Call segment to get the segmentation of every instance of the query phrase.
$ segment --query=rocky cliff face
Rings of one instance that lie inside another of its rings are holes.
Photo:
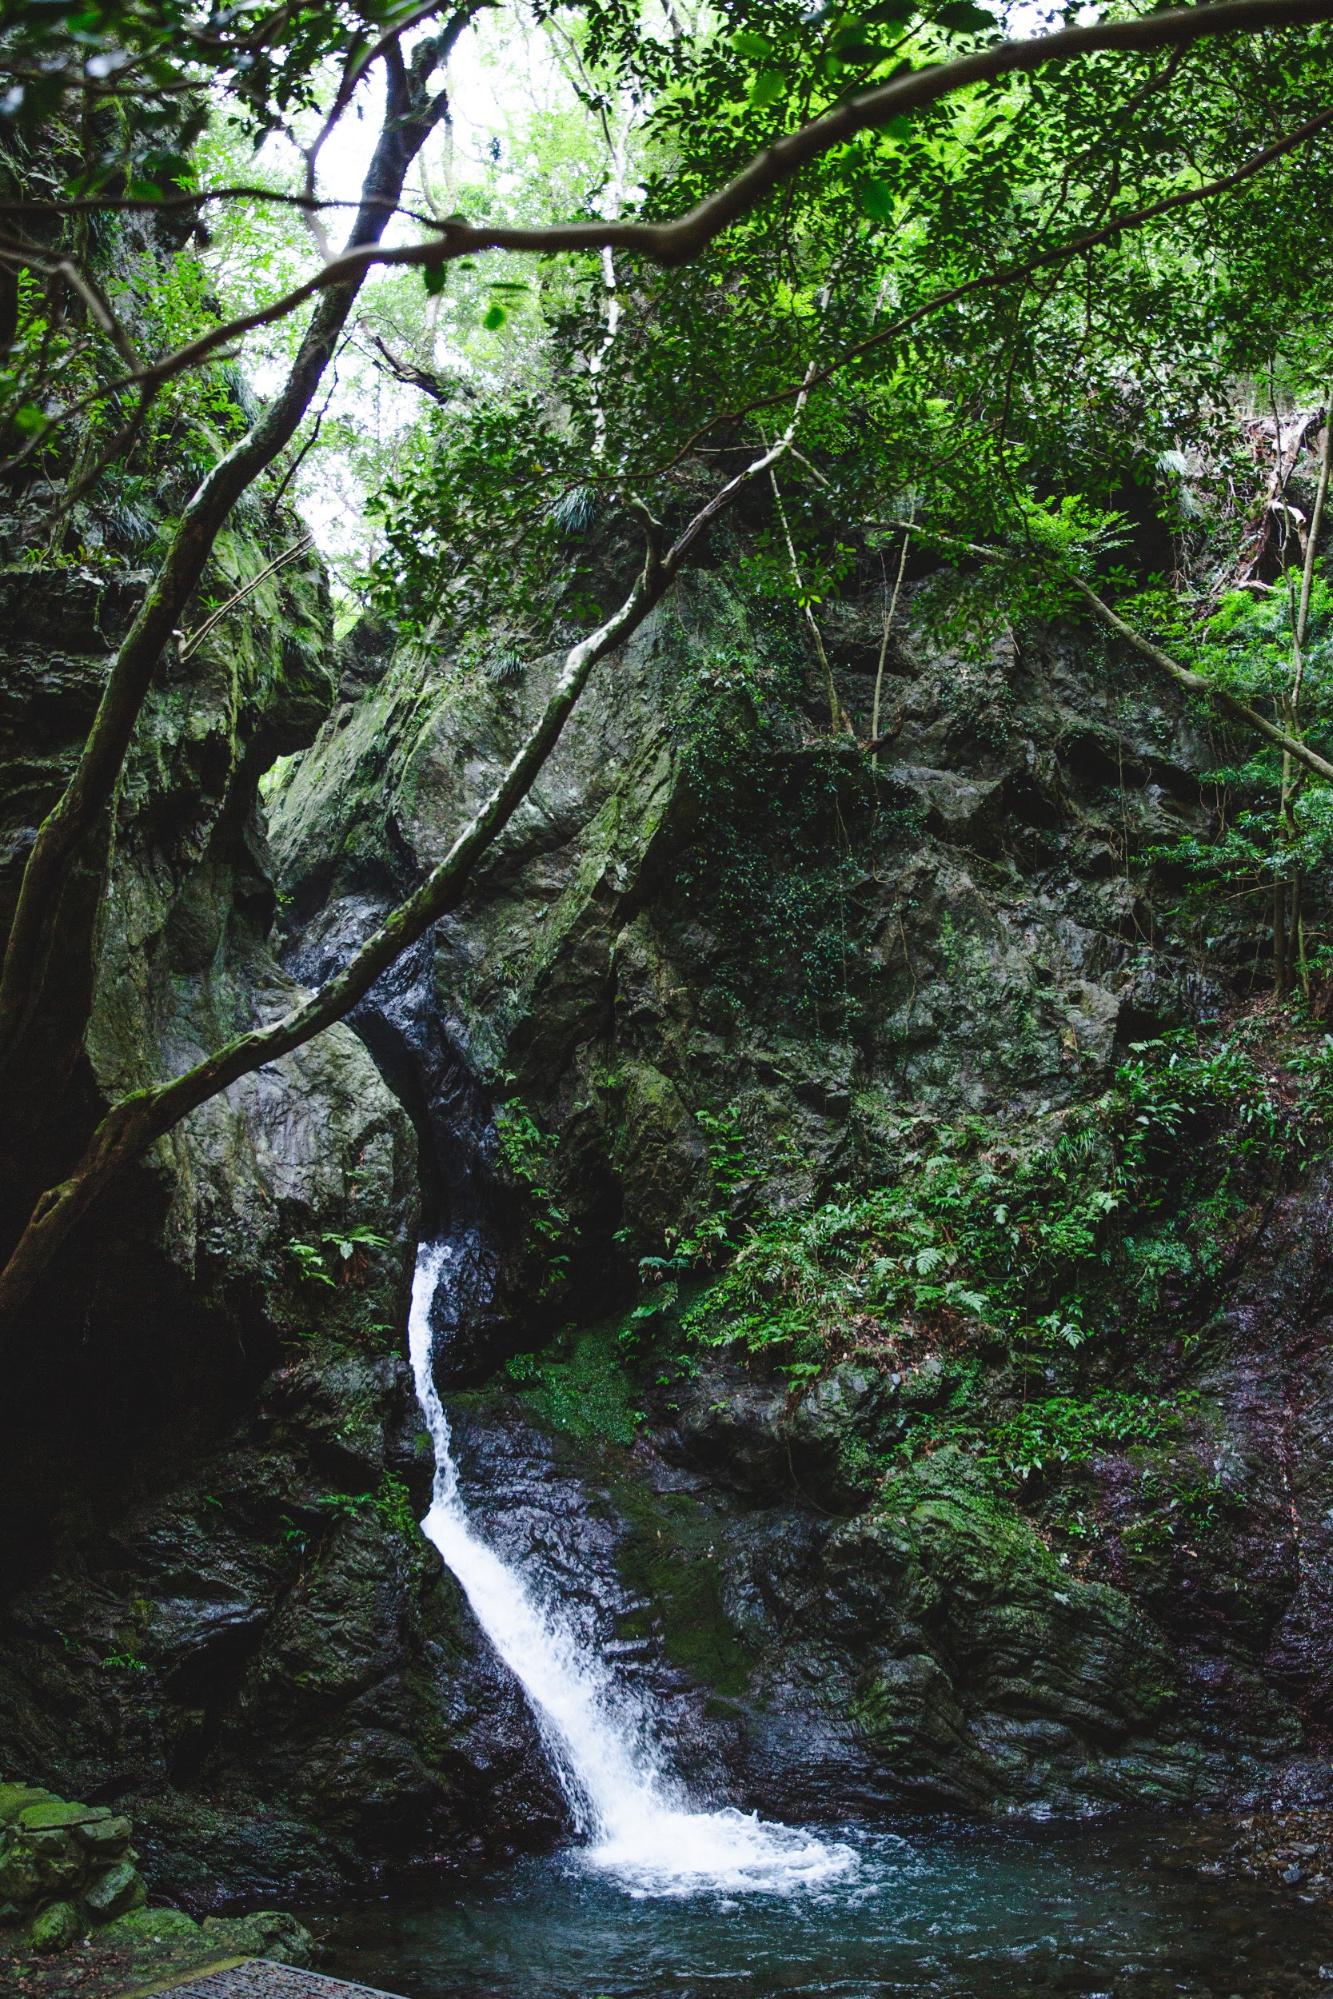
[[[0,1659],[0,1772],[133,1811],[151,1887],[195,1904],[315,1892],[413,1858],[459,1864],[558,1833],[564,1816],[528,1713],[414,1528],[428,1477],[401,1336],[415,1235],[447,1231],[467,1254],[440,1355],[469,1503],[496,1544],[540,1562],[624,1672],[650,1687],[689,1763],[718,1793],[799,1816],[916,1802],[1041,1810],[1317,1789],[1328,1637],[1325,1543],[1332,1517],[1322,1331],[1328,1207],[1317,1109],[1299,1127],[1306,1151],[1247,1153],[1251,1081],[1178,1106],[1137,1186],[1145,1217],[1203,1203],[1204,1220],[1129,1254],[1095,1232],[1062,1255],[1078,1280],[1122,1289],[1112,1334],[1013,1342],[977,1327],[951,1293],[886,1311],[868,1240],[828,1208],[916,1182],[937,1138],[1000,1211],[1025,1161],[1128,1145],[1095,1121],[1130,1046],[1230,1011],[1249,987],[1252,942],[1230,918],[1204,942],[1181,917],[1156,852],[1211,827],[1213,746],[1172,695],[1077,632],[1038,634],[962,660],[908,617],[893,650],[879,763],[824,731],[799,640],[711,572],[694,577],[591,688],[541,782],[460,909],[339,1029],[192,1118],[96,1226],[44,1302],[5,1408],[4,1518],[15,1524]],[[445,848],[541,704],[549,666],[476,647],[464,662],[363,625],[334,656],[315,570],[294,565],[263,583],[154,699],[127,786],[82,1101],[165,1072],[326,973]],[[135,579],[115,562],[97,576],[27,566],[9,577],[8,878],[78,739]],[[716,1301],[736,1249],[772,1240],[775,1269],[804,1230],[812,1346],[766,1336],[797,1293],[761,1283],[742,1337]],[[827,614],[843,699],[866,734],[880,607],[851,595]],[[264,566],[260,540],[232,549],[233,587]],[[1034,1400],[1065,1428],[1030,1445]],[[1260,1077],[1279,1124],[1293,1081]]]
[[[582,1241],[598,1244],[598,1277],[574,1268],[533,1308],[532,1270],[505,1300],[504,1325],[594,1308],[631,1274],[635,1257],[687,1227],[711,1196],[704,1114],[732,1113],[762,1165],[756,1193],[782,1204],[867,1170],[901,1115],[1048,1108],[1097,1089],[1117,1046],[1222,1003],[1228,966],[1165,934],[1145,855],[1210,820],[1195,772],[1212,754],[1193,720],[1131,664],[1105,661],[1084,635],[1002,646],[972,663],[905,638],[890,659],[895,738],[876,770],[846,742],[823,738],[792,634],[758,622],[715,576],[691,579],[586,696],[551,764],[462,909],[368,1014],[367,1031],[396,1047],[424,1106],[445,1105],[434,1145],[445,1180],[475,1168],[514,1252],[513,1203],[539,1177]],[[330,968],[378,910],[436,859],[541,705],[547,668],[476,658],[463,671],[419,648],[343,680],[344,699],[273,800],[289,964],[312,980]],[[878,640],[878,605],[837,610],[845,698],[864,725]],[[524,1138],[517,1105],[541,1128]]]
[[[413,1126],[356,1034],[342,1027],[215,1100],[178,1129],[80,1238],[7,1361],[0,1434],[4,1601],[0,1616],[0,1772],[122,1807],[145,1803],[140,1841],[156,1887],[206,1907],[281,1884],[329,1885],[382,1865],[548,1824],[558,1809],[538,1778],[532,1725],[488,1658],[454,1589],[422,1555],[413,1524],[424,1482],[400,1337],[420,1197]],[[334,692],[327,600],[312,557],[263,578],[277,536],[261,525],[231,535],[218,556],[217,598],[253,586],[181,667],[168,665],[138,732],[123,794],[86,1059],[64,1096],[51,1093],[39,1125],[49,1167],[66,1162],[88,1107],[184,1067],[232,1032],[289,1004],[295,988],[267,944],[274,899],[257,788],[275,755],[298,750],[315,732]],[[98,569],[23,558],[0,577],[7,645],[0,728],[6,893],[87,727],[105,665],[144,578],[110,550]]]
[[[911,616],[890,660],[891,744],[872,760],[821,733],[819,698],[792,637],[709,575],[691,581],[591,690],[537,790],[456,917],[364,1017],[433,1135],[441,1218],[490,1243],[477,1301],[443,1345],[442,1376],[461,1387],[465,1478],[479,1521],[517,1554],[537,1544],[559,1587],[715,1762],[719,1785],[770,1808],[835,1814],[850,1801],[910,1799],[1041,1809],[1319,1789],[1323,1539],[1329,1505],[1319,1376],[1327,1198],[1303,1166],[1322,1145],[1318,1111],[1287,1164],[1274,1153],[1235,1177],[1250,1141],[1176,1107],[1101,1339],[1072,1324],[964,1335],[948,1300],[887,1319],[840,1290],[849,1318],[818,1349],[768,1341],[764,1320],[789,1308],[781,1266],[745,1329],[711,1359],[688,1301],[751,1227],[786,1257],[805,1214],[810,1243],[843,1225],[818,1203],[919,1174],[932,1135],[986,1166],[998,1215],[1017,1160],[1101,1143],[1090,1125],[1132,1047],[1233,1012],[1250,985],[1256,940],[1224,916],[1205,940],[1182,914],[1164,852],[1212,827],[1215,746],[1170,691],[1075,630],[1004,641],[979,660],[940,650]],[[365,648],[314,748],[288,768],[273,807],[291,965],[313,979],[440,853],[541,704],[546,667]],[[842,696],[866,735],[880,606],[850,598],[829,614]],[[1140,1063],[1150,1095],[1178,1059],[1166,1044]],[[1113,1250],[1097,1237],[1082,1269],[1094,1289]]]

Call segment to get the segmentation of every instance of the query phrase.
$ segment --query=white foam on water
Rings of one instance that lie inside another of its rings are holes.
[[[534,1596],[522,1577],[475,1533],[460,1495],[448,1423],[434,1382],[431,1310],[438,1288],[448,1281],[451,1245],[423,1244],[418,1254],[409,1319],[409,1348],[417,1394],[434,1446],[433,1499],[421,1527],[459,1583],[489,1640],[525,1690],[586,1843],[579,1851],[583,1863],[618,1877],[632,1896],[754,1892],[789,1895],[851,1874],[859,1863],[852,1847],[732,1809],[697,1811],[664,1762],[649,1715],[614,1682],[605,1666],[553,1607]]]

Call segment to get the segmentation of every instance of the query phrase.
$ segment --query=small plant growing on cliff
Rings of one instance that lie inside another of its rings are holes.
[[[335,1282],[326,1265],[322,1249],[318,1244],[297,1240],[290,1240],[284,1246],[287,1253],[294,1259],[300,1276],[306,1280],[330,1286]]]
[[[368,1253],[389,1247],[389,1239],[366,1226],[359,1225],[344,1231],[324,1231],[315,1242],[296,1239],[290,1240],[283,1246],[297,1264],[299,1275],[303,1280],[333,1287],[340,1282],[346,1284],[362,1281],[365,1273]]]
[[[564,1248],[570,1226],[569,1213],[557,1198],[554,1187],[554,1167],[557,1139],[543,1131],[526,1102],[515,1096],[499,1106],[495,1121],[497,1149],[510,1177],[529,1197],[529,1233],[543,1257],[544,1271],[539,1294],[543,1299],[556,1290],[569,1272],[569,1257]]]
[[[672,1252],[667,1256],[645,1256],[639,1260],[640,1281],[658,1284],[691,1270],[715,1266],[735,1244],[740,1224],[738,1194],[758,1181],[762,1172],[751,1152],[735,1103],[715,1112],[706,1108],[696,1111],[694,1120],[704,1134],[713,1195],[707,1208],[684,1235],[669,1229],[665,1233]],[[657,1314],[658,1305],[650,1303],[632,1317],[649,1318]]]
[[[1244,1208],[1246,1173],[1279,1166],[1299,1149],[1300,1127],[1236,1035],[1209,1045],[1185,1033],[1134,1046],[1105,1096],[1066,1115],[1038,1147],[1016,1144],[997,1126],[976,1120],[930,1133],[927,1142],[901,1152],[895,1180],[854,1199],[843,1195],[812,1209],[757,1218],[719,1279],[687,1308],[682,1324],[696,1343],[772,1351],[788,1365],[834,1356],[856,1339],[876,1347],[999,1338],[1016,1350],[1047,1354],[1116,1336],[1128,1310],[1155,1312],[1180,1281],[1203,1282],[1215,1267],[1225,1228]],[[1203,1178],[1181,1171],[1182,1146],[1226,1133],[1226,1147]]]
[[[375,1508],[382,1523],[387,1529],[409,1543],[415,1543],[419,1538],[419,1527],[410,1492],[405,1482],[394,1473],[385,1472],[374,1499]]]

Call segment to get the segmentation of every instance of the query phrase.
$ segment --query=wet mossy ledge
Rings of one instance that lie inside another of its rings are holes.
[[[151,1906],[128,1819],[106,1807],[72,1803],[36,1786],[0,1782],[0,1973],[13,1999],[64,1999],[75,1992],[96,1999],[254,1955],[301,1966],[311,1962],[315,1946],[308,1932],[292,1915],[272,1910],[199,1922],[177,1908]]]
[[[832,1200],[765,1209],[739,1121],[712,1113],[700,1122],[713,1191],[691,1230],[641,1262],[639,1296],[617,1314],[509,1358],[488,1387],[449,1397],[469,1504],[517,1559],[529,1533],[609,1655],[647,1678],[660,1705],[685,1701],[737,1792],[760,1806],[834,1817],[846,1796],[1002,1811],[1211,1806],[1265,1794],[1317,1800],[1327,1772],[1303,1705],[1322,1672],[1316,1597],[1298,1572],[1273,1436],[1291,1421],[1290,1353],[1310,1354],[1330,1236],[1327,1152],[1333,1072],[1322,1026],[1262,1009],[1129,1048],[1097,1097],[1032,1116],[898,1126],[895,1177]],[[1329,1473],[1315,1455],[1298,1468],[1304,1548],[1319,1543]],[[1314,1437],[1327,1416],[1314,1391],[1297,1404]]]

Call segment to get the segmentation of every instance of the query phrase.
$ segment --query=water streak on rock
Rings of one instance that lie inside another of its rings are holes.
[[[785,1893],[843,1876],[858,1865],[853,1849],[734,1809],[698,1810],[668,1767],[648,1713],[617,1686],[602,1661],[581,1644],[555,1606],[548,1603],[474,1531],[460,1494],[448,1423],[434,1382],[432,1312],[438,1291],[447,1286],[454,1249],[449,1241],[423,1245],[418,1255],[409,1320],[409,1345],[417,1393],[435,1450],[432,1502],[421,1527],[461,1586],[489,1640],[526,1691],[575,1817],[589,1864],[621,1877],[631,1894],[684,1894],[704,1890]]]

